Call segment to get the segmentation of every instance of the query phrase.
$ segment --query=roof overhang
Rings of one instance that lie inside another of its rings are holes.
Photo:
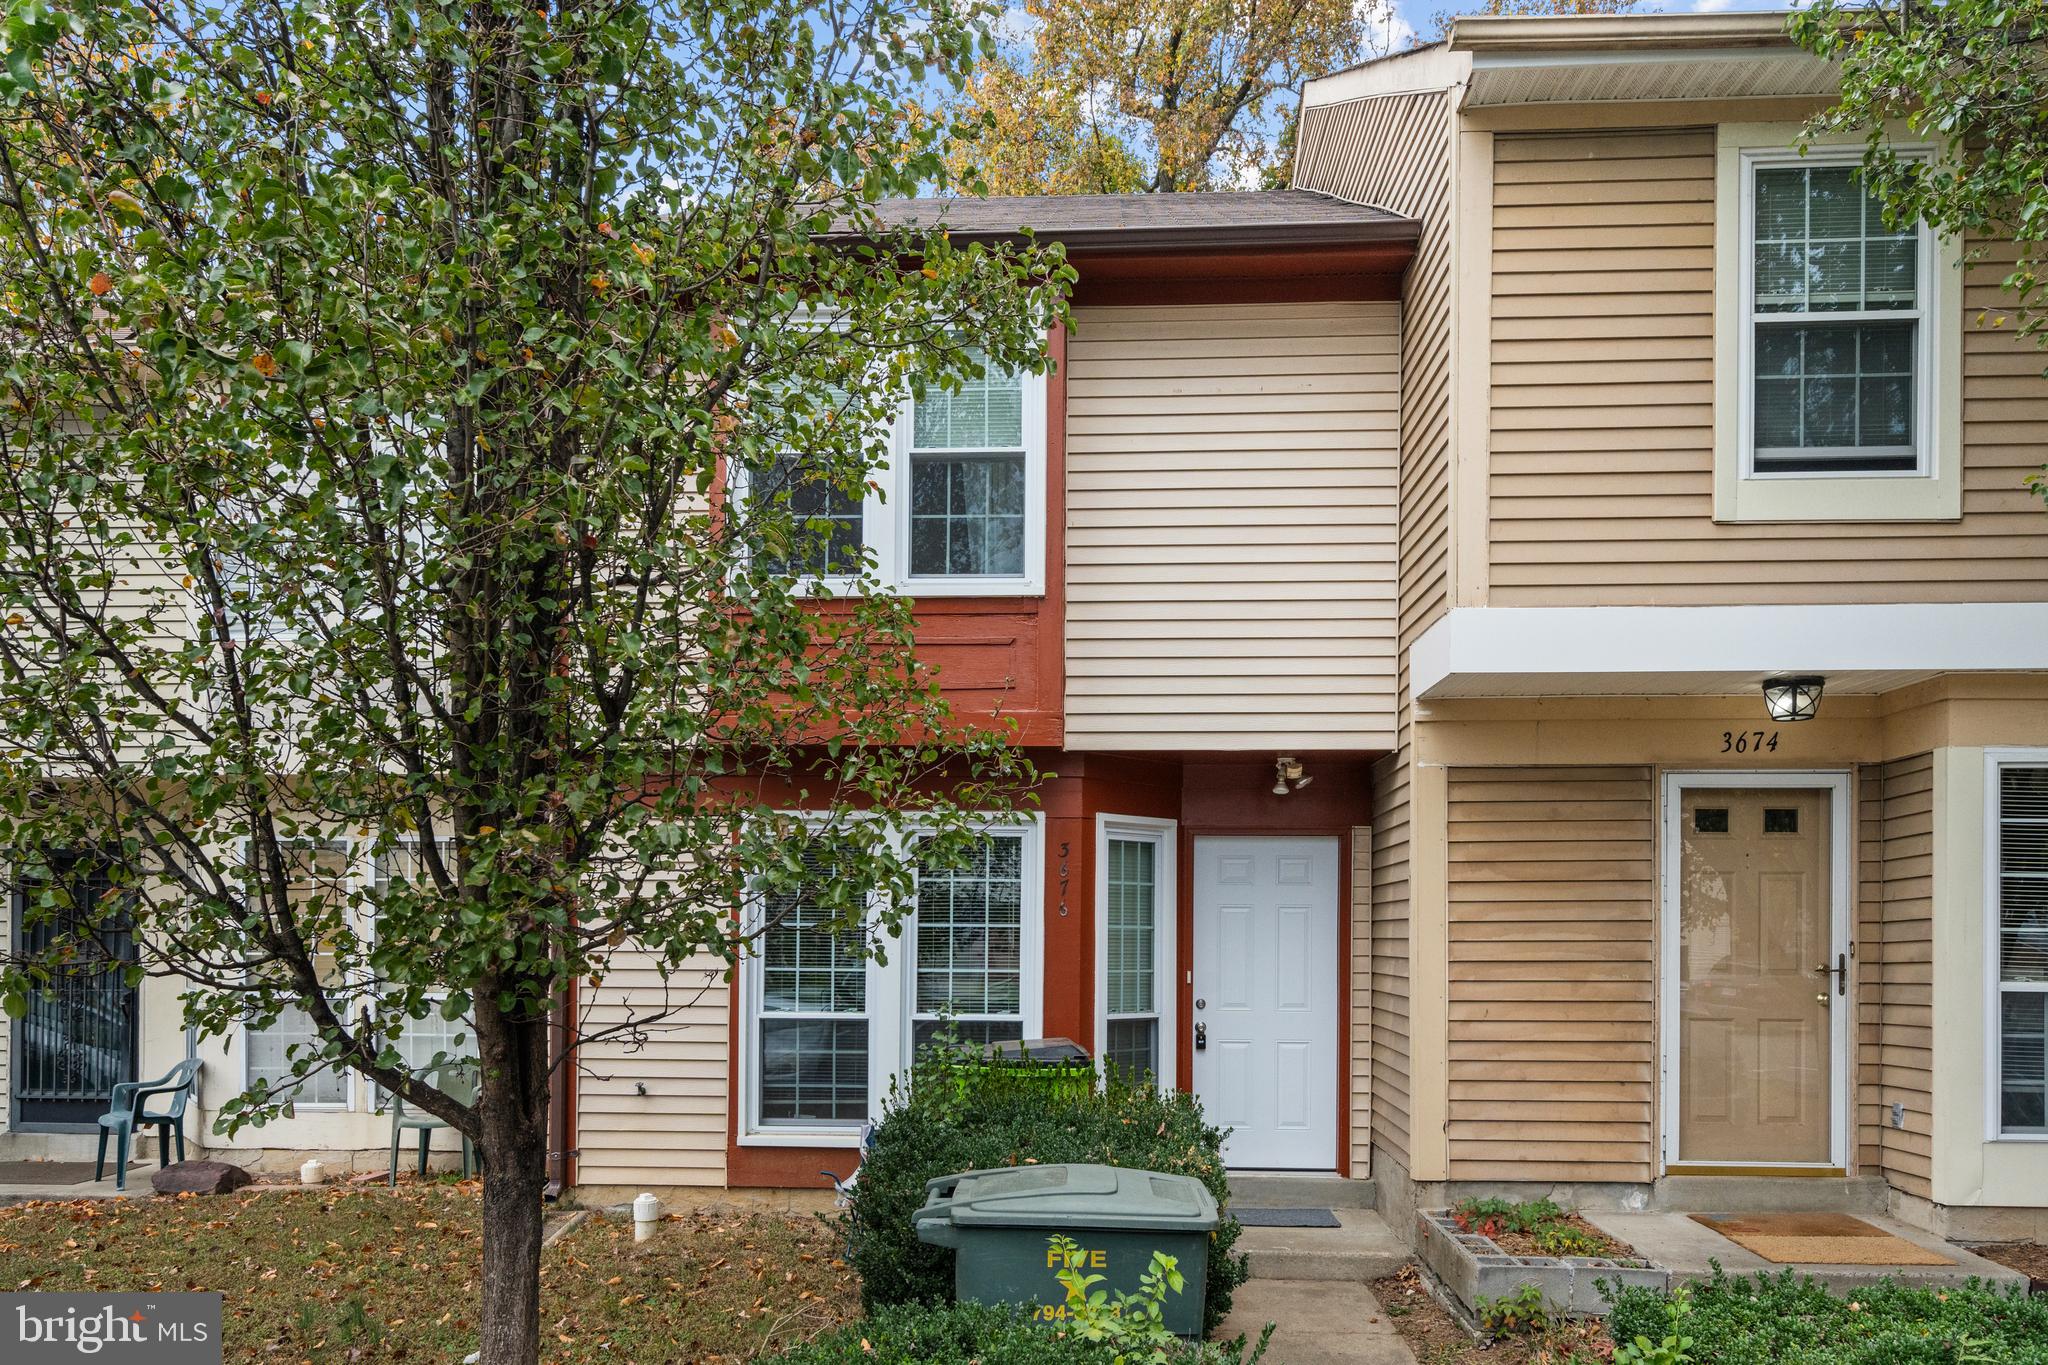
[[[1439,619],[1415,642],[1410,657],[1411,685],[1418,700],[1502,697],[1736,695],[1753,692],[1766,677],[1787,674],[1821,674],[1830,694],[1875,695],[1946,674],[2048,672],[2048,602],[1951,604],[1455,608]]]
[[[1839,91],[1839,68],[1793,44],[1782,12],[1698,15],[1574,16],[1523,18],[1484,16],[1455,19],[1448,46],[1469,56],[1471,66],[1462,106],[1468,109],[1522,105],[1759,98],[1830,98]]]

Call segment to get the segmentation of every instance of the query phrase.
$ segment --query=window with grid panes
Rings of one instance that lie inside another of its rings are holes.
[[[1027,507],[1023,374],[988,367],[981,378],[967,380],[956,390],[935,389],[913,404],[909,444],[910,512],[909,573],[915,577],[1014,577],[1024,574]]]
[[[446,1020],[436,1008],[425,1017],[406,1020],[395,1046],[410,1070],[417,1071],[433,1065],[437,1056],[448,1062],[472,1061],[475,1053],[473,1030],[467,1019]],[[374,889],[381,895],[389,890],[395,882],[431,888],[432,883],[418,843],[401,843],[379,852],[373,860],[372,875]],[[439,850],[452,876],[453,845],[440,840]],[[382,1108],[388,1097],[382,1086],[376,1087],[376,1106]]]
[[[979,1044],[1022,1039],[1024,838],[1019,834],[993,833],[982,838],[969,862],[956,867],[939,867],[920,861],[917,894],[912,1039],[914,1048],[927,1044],[947,1021],[962,1041]]]
[[[1863,188],[1853,163],[1794,164],[1753,167],[1751,344],[1752,472],[1763,474],[1913,472],[1921,467],[1918,411],[1923,402],[1921,232],[1915,224],[1895,229],[1884,224],[1878,200]]]
[[[269,1025],[245,1030],[247,1078],[251,1081],[265,1080],[273,1088],[294,1086],[293,1102],[298,1106],[340,1108],[350,1104],[349,1072],[340,1066],[328,1066],[297,1082],[293,1080],[293,1058],[319,1052],[323,1045],[310,1014],[299,1005],[287,1005]],[[322,917],[339,913],[346,891],[349,853],[345,843],[305,841],[288,845],[288,891],[303,924],[316,928]],[[340,984],[334,954],[316,951],[312,961],[324,986]]]
[[[1112,838],[1107,839],[1106,903],[1106,1061],[1130,1075],[1156,1073],[1158,1066],[1158,844],[1154,840]]]
[[[846,487],[830,476],[823,461],[794,450],[756,460],[746,473],[746,499],[772,500],[786,512],[792,542],[788,554],[770,559],[774,571],[812,577],[852,574],[860,570],[867,541],[863,489]],[[775,392],[771,399],[786,411],[786,420],[796,427],[825,431],[858,427],[850,413],[851,397],[845,390],[827,384],[816,392],[795,385]],[[802,405],[802,411],[787,411],[793,405]]]
[[[2002,763],[1996,774],[1995,954],[1998,982],[1997,1017],[1998,1107],[2001,1132],[2011,1134],[2048,1135],[2048,764]]]
[[[772,896],[765,908],[765,926],[758,943],[759,1018],[756,1033],[758,1080],[758,1120],[764,1127],[857,1125],[868,1119],[870,1035],[866,964],[857,941],[849,934],[834,932],[832,914],[817,904],[816,890],[830,870],[809,856],[805,865],[812,878],[796,891]]]

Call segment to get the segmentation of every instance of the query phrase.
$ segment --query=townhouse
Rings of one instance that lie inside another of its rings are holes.
[[[860,1129],[942,1013],[982,1040],[1059,1036],[1196,1093],[1231,1134],[1232,1166],[1368,1180],[1390,1213],[1476,1190],[1554,1191],[1589,1206],[1879,1205],[1958,1237],[2048,1233],[2048,510],[2025,482],[2048,458],[2043,356],[2001,324],[2001,246],[1886,225],[1854,179],[1858,142],[1799,143],[1836,74],[1789,43],[1776,15],[1459,19],[1448,40],[1309,83],[1289,191],[902,203],[893,212],[993,240],[1027,229],[1063,242],[1078,272],[1071,324],[1048,338],[1055,368],[905,405],[873,497],[823,509],[919,606],[921,647],[961,714],[1008,726],[1045,774],[1036,814],[992,828],[977,864],[927,877],[916,918],[887,962],[855,962],[794,913],[735,974],[710,960],[667,982],[628,949],[576,1008],[595,1027],[674,1010],[636,1035],[582,1050],[565,1103],[572,1180],[592,1197],[650,1187],[816,1189],[856,1163]],[[13,1027],[8,1115],[17,1132],[64,1127],[62,1056],[121,1046],[103,1006]],[[382,1141],[373,1100],[342,1086],[240,1143],[350,1151]],[[167,988],[145,986],[128,1044],[92,1065],[153,1074],[184,1050]],[[209,1113],[271,1045],[225,1041],[205,1082]]]

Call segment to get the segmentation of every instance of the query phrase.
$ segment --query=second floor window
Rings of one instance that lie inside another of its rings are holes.
[[[1788,162],[1753,162],[1745,247],[1750,284],[1744,360],[1749,382],[1749,473],[1756,475],[1923,473],[1922,413],[1928,405],[1923,232],[1916,226],[1894,228],[1884,223],[1879,202],[1861,185],[1854,161]]]
[[[967,381],[957,392],[933,391],[913,405],[909,436],[910,528],[909,570],[913,577],[990,577],[1023,575],[1027,515],[1024,375],[990,368],[982,378]]]

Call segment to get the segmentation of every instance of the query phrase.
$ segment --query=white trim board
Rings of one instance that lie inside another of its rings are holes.
[[[1679,1036],[1679,879],[1681,791],[1688,789],[1824,789],[1830,792],[1831,925],[1835,951],[1844,954],[1853,972],[1856,958],[1852,922],[1853,813],[1848,773],[1838,770],[1734,770],[1678,771],[1665,771],[1660,782],[1658,1021],[1660,1085],[1660,1159],[1665,1169],[1681,1162],[1679,1143],[1681,1042]],[[1850,1025],[1858,1000],[1852,984],[1830,1004],[1830,1158],[1825,1168],[1846,1169],[1850,1091],[1854,1081],[1849,1045]],[[1766,1159],[1753,1163],[1712,1162],[1714,1166],[1755,1165],[1778,1167],[1804,1164]]]
[[[1410,649],[1414,696],[1426,700],[1459,697],[1734,693],[1778,673],[1817,673],[1838,693],[1878,692],[1944,673],[2048,671],[2048,602],[1662,607],[1566,607],[1454,608],[1432,625]]]

